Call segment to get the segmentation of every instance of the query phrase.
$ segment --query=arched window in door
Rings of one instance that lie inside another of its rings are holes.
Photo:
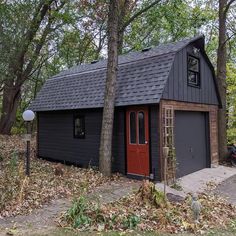
[[[136,112],[130,112],[130,144],[136,144]]]
[[[145,144],[145,121],[144,112],[140,111],[139,113],[138,111],[138,120],[139,130],[138,128],[139,132],[139,144]]]

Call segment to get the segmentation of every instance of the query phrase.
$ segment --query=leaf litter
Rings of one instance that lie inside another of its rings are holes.
[[[188,231],[188,232],[199,233],[215,228],[226,228],[236,217],[236,209],[224,199],[212,194],[203,193],[198,196],[202,206],[201,216],[198,225],[194,222],[191,210],[191,195],[187,196],[185,200],[181,202],[169,202],[159,190],[154,188],[153,184],[145,180],[139,190],[130,195],[112,203],[105,204],[101,204],[99,200],[90,202],[84,196],[93,189],[100,185],[107,184],[111,181],[115,181],[120,177],[114,176],[111,178],[107,178],[97,171],[92,169],[83,169],[72,166],[62,165],[35,158],[35,139],[31,144],[31,178],[25,177],[24,170],[24,164],[25,142],[18,136],[0,136],[0,217],[13,216],[20,214],[27,214],[38,208],[54,199],[65,197],[74,197],[74,201],[70,209],[62,214],[58,219],[58,225],[62,227],[69,227],[81,231],[114,231],[124,232],[136,230],[139,231],[153,231],[173,233]]]
[[[30,177],[25,177],[25,168],[24,164],[25,160],[25,151],[26,143],[17,135],[10,136],[0,135],[0,217],[4,217],[27,214],[33,211],[33,209],[40,208],[44,204],[50,202],[51,200],[66,197],[79,196],[91,190],[96,187],[111,181],[116,181],[117,175],[110,178],[105,177],[100,173],[92,168],[86,169],[51,162],[36,158],[36,153],[35,149],[36,143],[34,138],[31,143],[31,156]]]
[[[154,184],[146,180],[145,180],[139,190],[130,195],[112,203],[102,205],[98,202],[86,202],[84,198],[75,200],[70,209],[62,214],[58,220],[59,227],[70,227],[75,230],[80,231],[110,231],[129,232],[134,230],[139,231],[155,231],[169,233],[189,232],[194,233],[202,233],[209,230],[217,228],[225,228],[229,225],[231,221],[236,219],[236,211],[235,207],[228,203],[223,199],[214,195],[210,195],[203,193],[199,194],[199,200],[202,206],[202,210],[199,222],[198,224],[194,221],[191,209],[191,196],[189,195],[181,202],[170,202],[167,200],[162,192],[155,188]]]

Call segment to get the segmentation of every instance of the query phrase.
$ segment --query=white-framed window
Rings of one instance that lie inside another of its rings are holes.
[[[188,84],[189,86],[200,87],[200,62],[199,58],[196,57],[191,55],[188,55],[188,63],[187,67],[188,79]]]

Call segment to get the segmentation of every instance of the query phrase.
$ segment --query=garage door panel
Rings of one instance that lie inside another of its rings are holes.
[[[207,142],[209,142],[207,135],[207,130],[206,113],[199,112],[175,111],[175,145],[176,149],[177,169],[177,177],[180,177],[196,171],[207,167],[207,160],[208,156],[207,147]]]

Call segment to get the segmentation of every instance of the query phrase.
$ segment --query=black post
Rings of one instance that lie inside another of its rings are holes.
[[[30,138],[29,140],[30,132],[30,123],[31,122],[27,121],[27,141],[26,156],[26,176],[30,176]]]

